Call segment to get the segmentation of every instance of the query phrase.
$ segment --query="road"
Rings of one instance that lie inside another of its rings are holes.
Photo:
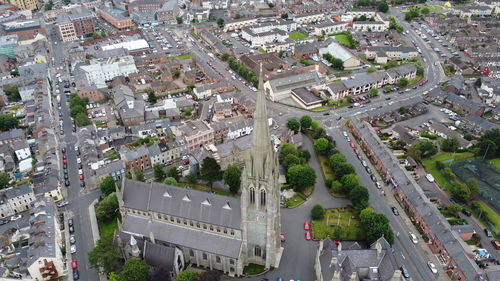
[[[80,277],[80,280],[96,281],[100,279],[97,270],[91,269],[88,263],[88,253],[94,248],[90,220],[88,210],[90,203],[100,196],[100,192],[96,191],[83,195],[80,191],[77,157],[74,147],[78,142],[77,138],[73,133],[69,110],[63,84],[56,85],[54,78],[53,80],[53,89],[59,89],[60,93],[61,107],[64,134],[59,136],[58,147],[58,155],[62,165],[62,160],[61,149],[65,146],[68,161],[67,166],[70,186],[64,190],[66,194],[66,199],[70,204],[63,209],[66,219],[73,218],[74,224],[77,253],[71,256],[78,261]],[[70,76],[68,70],[67,62],[65,57],[66,51],[56,32],[54,33],[54,26],[49,24],[49,30],[51,30],[50,49],[54,59],[51,71],[52,76],[56,70],[61,73],[61,79],[68,80]],[[69,239],[68,227],[66,231],[65,239]],[[64,182],[61,166],[61,181]],[[59,116],[59,112],[55,112],[52,116]],[[58,120],[54,120],[54,124],[59,124]],[[67,277],[72,281],[72,274]],[[58,104],[57,103],[54,97],[54,104]],[[54,111],[58,111],[55,106]]]

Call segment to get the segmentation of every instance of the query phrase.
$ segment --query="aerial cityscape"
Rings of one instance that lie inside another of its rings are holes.
[[[500,1],[488,0],[281,0],[3,0],[0,5],[0,281],[28,280],[145,281],[500,281]]]

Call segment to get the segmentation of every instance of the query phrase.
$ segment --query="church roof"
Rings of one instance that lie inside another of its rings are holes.
[[[236,229],[241,229],[241,210],[239,198],[224,196],[191,189],[158,183],[146,183],[128,179],[124,179],[122,188],[123,196],[123,207],[144,211],[149,211],[156,212],[190,220],[194,220],[214,225]]]
[[[172,244],[186,247],[219,255],[237,259],[239,255],[241,247],[241,240],[236,238],[220,235],[220,233],[213,233],[206,231],[194,229],[155,220],[151,220],[147,218],[131,215],[125,215],[121,229],[125,232],[141,235],[146,237],[150,237],[150,233],[153,233],[154,238]]]

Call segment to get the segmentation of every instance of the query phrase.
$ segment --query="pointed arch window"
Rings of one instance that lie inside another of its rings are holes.
[[[260,194],[260,205],[261,207],[265,207],[266,203],[266,191],[263,189],[261,189]]]
[[[254,188],[250,188],[250,204],[255,204],[255,190]]]

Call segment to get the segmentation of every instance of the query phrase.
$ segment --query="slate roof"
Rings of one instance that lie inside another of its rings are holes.
[[[123,206],[137,210],[150,211],[166,214],[182,218],[190,219],[211,224],[237,229],[241,229],[241,217],[240,202],[239,198],[228,197],[190,189],[157,183],[145,183],[133,180],[125,179],[122,186],[123,198]],[[211,205],[202,204],[206,199]],[[228,204],[230,209],[224,207]]]
[[[174,271],[175,253],[175,248],[157,244],[152,243],[148,241],[145,241],[144,246],[142,253],[145,261],[151,266],[157,266],[162,268],[168,272]]]
[[[28,253],[28,259],[29,257],[28,265],[30,265],[38,260],[38,258],[45,257],[56,257],[56,251],[58,246],[56,242],[56,231],[55,220],[56,210],[54,205],[52,199],[43,197],[34,203],[37,205],[30,212],[31,215],[29,220],[31,225],[30,229],[30,233]]]

